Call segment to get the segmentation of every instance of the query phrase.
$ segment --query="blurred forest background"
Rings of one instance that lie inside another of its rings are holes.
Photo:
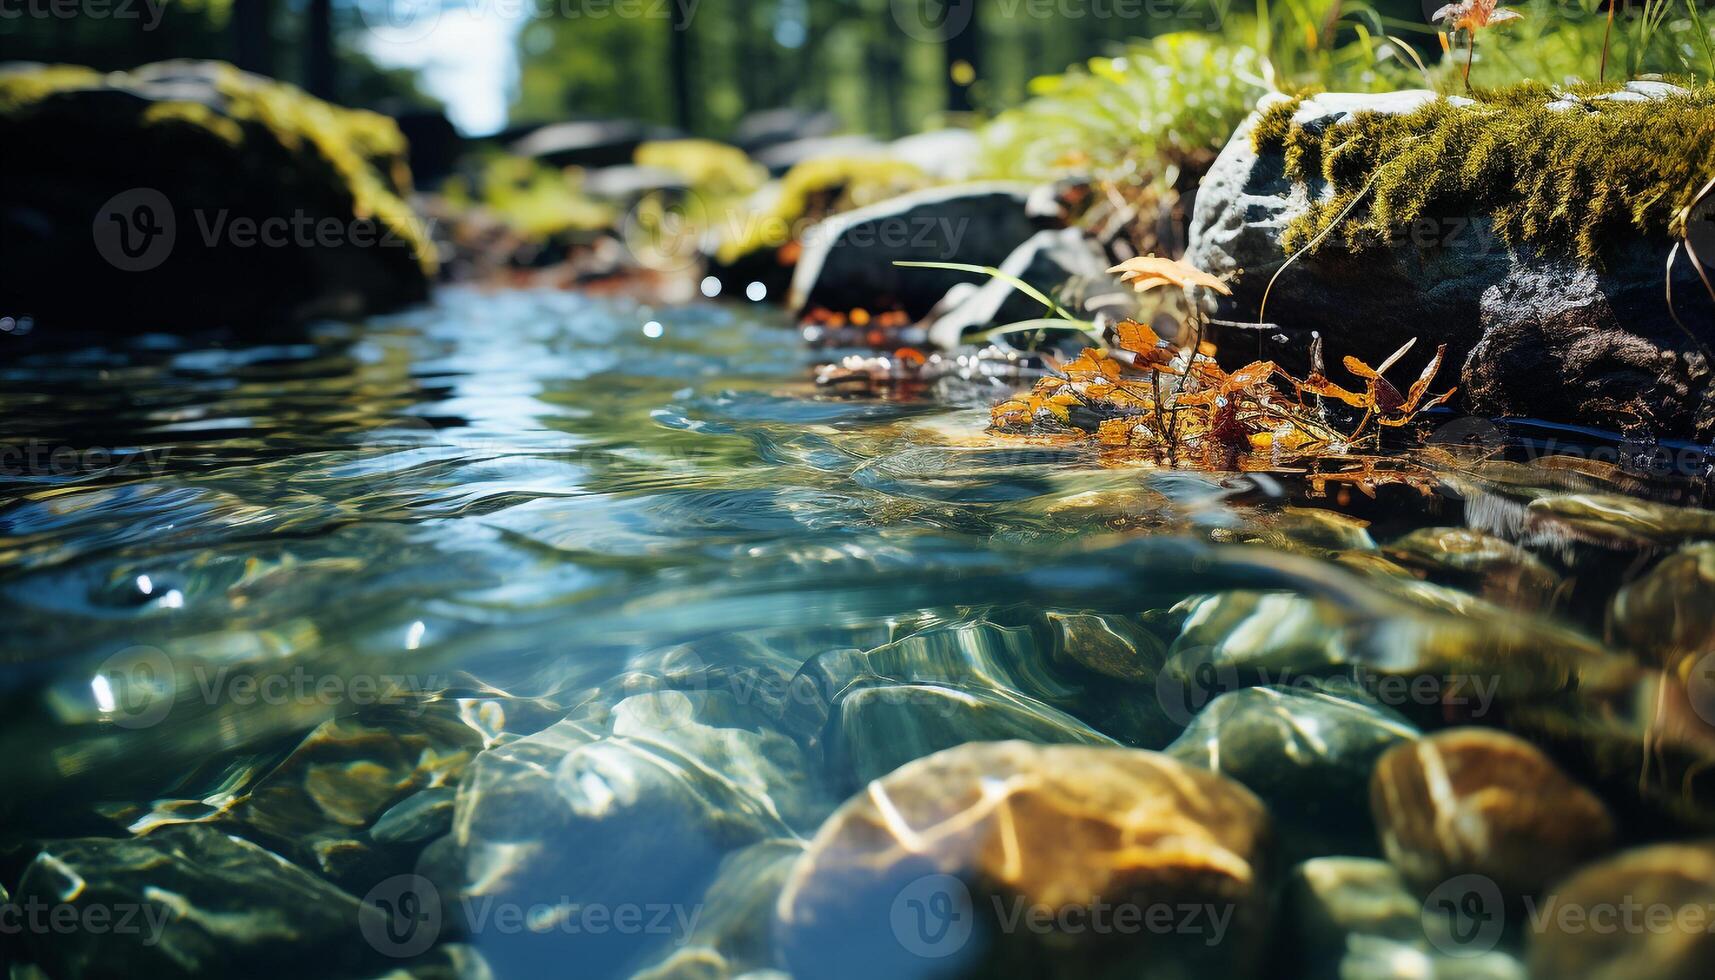
[[[995,111],[1024,101],[1031,78],[1121,47],[1124,41],[1191,28],[1218,30],[1229,16],[1256,12],[1255,0],[954,0],[947,6],[973,25],[943,41],[922,28],[943,0],[110,0],[69,5],[87,12],[71,18],[18,16],[16,12],[56,0],[0,0],[0,53],[4,60],[76,63],[111,71],[170,57],[213,58],[298,84],[336,102],[397,113],[433,105],[412,69],[382,67],[367,51],[371,40],[451,12],[507,19],[512,49],[503,95],[511,124],[582,118],[627,118],[676,126],[691,134],[724,138],[748,111],[784,106],[832,110],[849,129],[891,137],[925,128],[950,112]],[[1384,16],[1390,29],[1434,47],[1419,0],[1366,5]],[[112,15],[124,5],[135,9],[133,18]],[[1343,5],[1319,4],[1337,16]],[[439,31],[460,30],[445,21]]]

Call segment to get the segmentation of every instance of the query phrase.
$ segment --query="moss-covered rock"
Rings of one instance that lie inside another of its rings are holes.
[[[1423,91],[1370,94],[1329,93],[1267,102],[1234,136],[1200,187],[1187,259],[1202,268],[1238,278],[1221,319],[1274,325],[1269,330],[1247,330],[1228,347],[1248,358],[1261,352],[1297,372],[1306,369],[1312,331],[1321,331],[1330,354],[1379,360],[1413,337],[1449,345],[1448,372],[1463,361],[1460,396],[1467,411],[1494,416],[1527,416],[1661,437],[1715,438],[1715,399],[1710,392],[1710,345],[1715,342],[1715,309],[1682,248],[1670,273],[1668,261],[1698,193],[1715,169],[1715,85],[1689,91],[1655,81],[1560,92],[1532,84],[1461,99]]]
[[[404,137],[387,117],[331,106],[289,86],[238,71],[223,63],[179,61],[106,75],[73,66],[16,66],[0,73],[0,165],[0,243],[6,255],[0,307],[52,324],[77,324],[122,331],[220,326],[245,327],[380,310],[423,298],[436,262],[427,231],[404,199],[411,189]]]

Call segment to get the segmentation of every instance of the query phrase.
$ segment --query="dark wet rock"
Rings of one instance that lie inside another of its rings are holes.
[[[772,176],[783,176],[795,166],[810,161],[846,157],[882,157],[886,155],[886,145],[868,136],[857,135],[808,137],[775,144],[752,154],[757,162],[765,167]]]
[[[779,902],[779,950],[796,977],[985,975],[1178,977],[1250,975],[1260,964],[1261,933],[1266,927],[1267,813],[1254,795],[1228,780],[1147,751],[1007,742],[969,744],[910,763],[849,800],[826,822],[792,872]],[[1161,908],[1196,905],[1226,919],[1218,936],[1213,921],[1163,920]],[[1036,906],[1036,918],[1006,922],[1015,910],[1027,915]],[[1108,928],[1091,926],[1099,914]]]
[[[249,330],[321,316],[361,315],[424,299],[437,260],[425,230],[406,202],[411,186],[405,142],[392,119],[326,105],[289,86],[210,62],[179,61],[108,74],[66,67],[0,74],[0,144],[33,148],[9,157],[0,191],[0,245],[8,265],[0,284],[0,307],[42,321],[119,332],[227,327]]]
[[[1571,980],[1605,980],[1634,977],[1662,980],[1700,980],[1715,974],[1715,933],[1709,926],[1715,914],[1715,842],[1661,844],[1630,850],[1585,868],[1555,887],[1541,902],[1543,928],[1532,932],[1529,959],[1532,976]]]
[[[452,886],[472,900],[542,905],[575,921],[583,907],[666,906],[690,902],[708,882],[725,853],[752,843],[808,830],[825,810],[799,749],[789,739],[762,726],[757,713],[719,692],[665,692],[628,697],[609,712],[565,720],[542,732],[491,749],[477,756],[459,789],[453,837],[462,853],[462,875]],[[538,934],[492,937],[483,950],[501,973],[538,970],[575,952],[582,969],[599,974],[634,964],[663,937],[646,934],[581,934],[545,923]]]
[[[1525,518],[1528,526],[1538,529],[1552,527],[1572,536],[1595,543],[1661,545],[1676,544],[1686,539],[1715,537],[1715,511],[1643,500],[1617,494],[1585,493],[1544,495],[1528,501]]]
[[[788,305],[799,313],[815,306],[837,311],[903,309],[914,321],[926,315],[955,284],[985,279],[974,274],[894,266],[896,261],[949,262],[998,266],[1037,229],[1024,211],[1028,186],[994,183],[922,190],[829,218],[807,233],[805,248],[794,274]]]
[[[634,980],[670,980],[689,977],[722,980],[773,967],[772,921],[775,904],[790,871],[806,847],[798,840],[763,841],[736,852],[724,859],[713,882],[702,897],[691,932],[671,937],[672,951],[658,962],[634,974]]]
[[[255,845],[204,826],[176,826],[134,839],[79,839],[49,842],[25,872],[17,901],[68,905],[77,910],[138,908],[139,912],[125,930],[115,917],[109,930],[48,931],[27,936],[32,957],[54,977],[226,975],[265,976],[350,975],[368,964],[378,967],[382,959],[363,944],[359,900]]]
[[[840,128],[840,120],[834,113],[825,111],[810,111],[793,108],[777,108],[751,112],[742,117],[734,127],[733,143],[753,156],[769,147],[797,140],[830,136]]]
[[[1500,605],[1539,609],[1553,605],[1562,578],[1543,561],[1511,542],[1471,528],[1420,528],[1390,543],[1382,551],[1385,556],[1408,568],[1482,596]]]
[[[1670,241],[1639,239],[1619,245],[1602,269],[1500,241],[1486,215],[1456,214],[1434,217],[1428,248],[1404,228],[1395,242],[1358,256],[1331,244],[1301,258],[1276,281],[1264,313],[1277,330],[1245,332],[1232,346],[1252,357],[1261,336],[1266,356],[1299,373],[1307,368],[1310,333],[1320,330],[1330,351],[1376,363],[1433,323],[1433,341],[1449,344],[1449,365],[1462,365],[1460,392],[1467,408],[1479,414],[1520,416],[1702,439],[1715,433],[1715,411],[1704,354],[1673,321],[1664,299],[1664,274]],[[1186,260],[1215,275],[1243,271],[1220,318],[1239,323],[1257,323],[1263,293],[1286,258],[1280,242],[1287,227],[1325,187],[1295,185],[1287,179],[1281,153],[1257,154],[1250,138],[1258,116],[1253,115],[1233,136],[1199,187]],[[1326,93],[1305,100],[1293,120],[1313,128],[1334,126],[1358,112],[1409,113],[1435,97],[1428,91],[1375,94]],[[1674,296],[1687,322],[1698,315],[1691,304],[1708,301],[1683,255],[1674,272]]]
[[[1077,291],[1089,297],[1113,296],[1116,306],[1131,308],[1131,291],[1105,273],[1112,263],[1100,245],[1075,228],[1039,231],[1019,245],[999,266],[1001,270],[1027,283],[1052,298],[1061,296],[1062,288],[1076,281]],[[958,302],[938,304],[948,308],[930,327],[931,342],[944,349],[955,349],[965,333],[1004,324],[1036,319],[1051,315],[1040,302],[1025,295],[1004,279],[990,278]]]
[[[906,763],[967,742],[1015,739],[1039,743],[1117,745],[1114,741],[1068,715],[1016,693],[1001,690],[963,689],[944,685],[882,683],[846,688],[837,698],[826,736],[828,764],[839,789],[850,793]]]
[[[1643,576],[1620,590],[1612,600],[1608,620],[1615,637],[1640,657],[1661,666],[1671,667],[1684,658],[1715,649],[1715,543],[1705,542],[1687,546],[1661,560]]]
[[[379,844],[388,845],[423,843],[445,835],[451,830],[456,800],[456,787],[441,786],[422,790],[406,798],[383,813],[369,830],[370,837]]]
[[[1349,936],[1362,935],[1385,937],[1409,942],[1420,937],[1422,903],[1411,894],[1396,868],[1385,861],[1348,855],[1313,858],[1297,866],[1289,878],[1283,907],[1292,913],[1292,938],[1312,953],[1312,962],[1343,956]]]
[[[1666,833],[1715,833],[1715,669],[1715,656],[1681,659],[1676,672],[1646,671],[1630,686],[1616,690],[1577,691],[1508,707],[1507,727],[1546,745],[1617,807],[1623,807],[1630,822],[1661,827]]]
[[[1070,613],[1051,611],[1044,614],[1055,633],[1054,649],[1056,656],[1105,677],[1141,685],[1153,685],[1167,654],[1166,645],[1161,639],[1135,622],[1121,617],[1092,613]]]
[[[1290,677],[1354,672],[1378,685],[1429,678],[1441,704],[1470,711],[1487,711],[1496,700],[1527,700],[1576,688],[1617,691],[1636,681],[1640,668],[1629,658],[1616,655],[1591,638],[1543,618],[1529,616],[1438,585],[1379,575],[1369,580],[1378,591],[1362,609],[1293,593],[1234,591],[1190,598],[1176,607],[1185,620],[1164,669],[1163,693],[1186,693],[1190,712],[1220,691]]]
[[[679,138],[682,134],[670,128],[626,120],[590,120],[555,123],[540,127],[510,144],[509,149],[513,154],[539,159],[553,166],[609,167],[630,164],[638,146],[646,142]]]
[[[405,840],[380,841],[367,831],[397,803],[431,788],[447,795],[481,746],[480,735],[438,707],[421,715],[404,714],[372,723],[348,717],[327,722],[312,731],[292,753],[231,806],[210,818],[213,822],[263,842],[354,891],[365,890],[374,881],[405,869],[399,865],[407,856],[384,850]],[[436,835],[424,832],[414,840],[423,841]]]
[[[1228,776],[1255,792],[1271,808],[1282,848],[1298,856],[1366,851],[1376,834],[1366,809],[1370,775],[1377,758],[1395,745],[1418,737],[1418,730],[1395,712],[1360,700],[1297,687],[1261,687],[1237,691],[1217,697],[1193,719],[1187,731],[1163,752],[1184,762]]]
[[[1428,891],[1459,875],[1486,875],[1509,897],[1533,894],[1586,861],[1603,853],[1614,841],[1615,823],[1601,800],[1573,781],[1537,747],[1515,736],[1488,729],[1466,728],[1444,731],[1390,750],[1377,762],[1371,782],[1371,808],[1385,854],[1413,884]]]
[[[1343,856],[1310,859],[1293,870],[1282,905],[1292,915],[1288,939],[1298,950],[1302,976],[1337,980],[1525,980],[1524,966],[1508,951],[1495,949],[1501,938],[1501,921],[1457,923],[1451,914],[1413,895],[1396,868],[1382,860]]]
[[[816,756],[828,751],[825,738],[841,729],[834,719],[839,702],[848,691],[887,682],[932,686],[990,695],[985,711],[992,720],[1005,704],[1037,716],[1037,723],[1063,713],[1107,736],[1129,743],[1164,745],[1178,730],[1158,707],[1148,688],[1122,688],[1101,675],[1058,668],[1048,653],[1056,641],[1025,625],[1011,626],[976,617],[964,622],[930,625],[871,650],[832,650],[807,660],[792,682],[783,725]],[[1048,727],[1064,729],[1064,720],[1049,723]],[[1153,652],[1146,648],[1137,659],[1146,660]],[[1111,634],[1104,641],[1125,642]]]

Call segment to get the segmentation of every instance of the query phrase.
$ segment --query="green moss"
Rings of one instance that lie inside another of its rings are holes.
[[[679,140],[647,142],[639,146],[634,155],[636,165],[664,170],[680,175],[696,193],[719,198],[744,195],[754,192],[766,179],[768,173],[739,148],[708,140],[685,139]]]
[[[214,64],[213,87],[225,102],[218,110],[194,101],[145,101],[136,122],[145,129],[178,127],[192,134],[206,134],[231,153],[243,154],[252,140],[271,140],[308,171],[324,166],[351,196],[352,218],[374,221],[408,243],[425,273],[433,275],[436,266],[434,246],[405,198],[413,186],[406,158],[407,143],[396,124],[385,115],[333,106],[289,85],[239,71],[229,65]],[[103,74],[84,67],[56,65],[0,74],[0,116],[25,117],[56,94],[99,89],[131,90],[136,83],[130,73]]]
[[[729,228],[718,250],[718,260],[728,264],[762,247],[778,247],[797,237],[798,227],[806,218],[815,219],[862,207],[929,186],[934,182],[919,168],[901,161],[879,156],[873,157],[835,157],[805,161],[793,167],[782,179],[777,198],[763,212],[746,215]]]
[[[484,165],[481,179],[483,204],[526,239],[539,242],[555,238],[585,236],[611,228],[619,217],[613,208],[587,196],[581,190],[581,172],[575,169],[560,171],[530,159],[510,156],[495,156]]]
[[[1683,213],[1715,167],[1715,84],[1650,102],[1586,101],[1587,110],[1552,111],[1546,105],[1560,96],[1544,85],[1524,84],[1480,94],[1477,105],[1462,106],[1441,98],[1407,115],[1361,113],[1318,133],[1290,123],[1300,100],[1281,102],[1263,113],[1252,135],[1258,151],[1284,153],[1286,176],[1296,183],[1329,186],[1332,191],[1289,227],[1282,243],[1288,254],[1305,247],[1333,225],[1360,194],[1365,198],[1317,247],[1337,244],[1355,252],[1379,246],[1422,219],[1471,214],[1490,216],[1497,234],[1509,244],[1527,243],[1597,263],[1611,244],[1639,236],[1662,238],[1683,233]],[[1587,99],[1601,91],[1585,85],[1574,92]]]

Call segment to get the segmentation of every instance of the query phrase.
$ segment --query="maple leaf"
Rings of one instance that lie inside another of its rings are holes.
[[[1225,295],[1232,295],[1229,287],[1220,279],[1184,262],[1150,255],[1132,258],[1109,269],[1109,274],[1117,274],[1124,283],[1131,284],[1137,292],[1145,292],[1167,284],[1187,291],[1193,287],[1204,287]]]

